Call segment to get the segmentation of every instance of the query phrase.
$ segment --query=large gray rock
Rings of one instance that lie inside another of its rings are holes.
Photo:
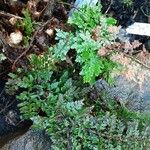
[[[114,76],[115,76],[114,81],[114,85],[110,86],[103,80],[99,80],[96,84],[96,86],[99,91],[103,91],[107,93],[111,96],[120,100],[120,102],[127,106],[129,109],[142,112],[150,112],[150,69],[145,67],[145,65],[143,65],[129,58],[125,57],[121,54],[115,54],[112,59],[122,64],[124,69],[122,69],[122,71],[116,73],[115,71]]]
[[[1,150],[51,150],[51,141],[49,136],[43,131],[36,131],[30,130],[23,135],[10,141],[0,149]]]

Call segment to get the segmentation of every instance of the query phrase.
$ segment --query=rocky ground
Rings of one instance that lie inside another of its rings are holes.
[[[41,149],[46,150],[50,150],[50,144],[51,144],[49,136],[43,132],[28,130],[33,122],[29,121],[21,121],[19,111],[17,107],[18,102],[15,98],[15,95],[11,96],[5,93],[5,89],[4,87],[7,80],[7,74],[15,69],[19,66],[26,68],[27,64],[26,57],[29,53],[34,53],[39,54],[47,49],[48,45],[52,44],[54,41],[54,36],[50,37],[44,32],[48,29],[54,29],[55,27],[64,28],[64,24],[67,18],[67,14],[70,9],[70,5],[65,5],[65,3],[57,2],[53,0],[51,1],[37,1],[37,3],[33,5],[32,1],[24,0],[19,0],[15,2],[7,0],[8,1],[0,1],[0,52],[5,51],[7,59],[0,63],[0,150],[39,150]],[[136,36],[128,35],[123,34],[124,38],[126,36],[129,41],[139,40],[143,44],[132,50],[132,56],[130,55],[128,56],[131,50],[126,52],[123,56],[119,53],[114,55],[112,58],[121,63],[125,68],[119,73],[115,73],[115,83],[113,86],[109,86],[104,80],[99,80],[96,85],[96,86],[99,91],[104,91],[108,93],[113,97],[117,98],[129,108],[133,110],[138,111],[146,112],[150,111],[150,77],[149,52],[144,49],[150,49],[148,45],[149,37]],[[131,24],[131,23],[135,21],[144,22],[148,22],[148,18],[144,15],[140,9],[143,4],[145,8],[146,0],[140,0],[142,1],[135,0],[132,8],[128,7],[122,4],[122,1],[118,0],[114,0],[114,4],[113,2],[112,5],[110,0],[102,1],[103,7],[103,11],[105,14],[106,10],[108,14],[114,16],[118,21],[118,25],[120,25],[124,28]],[[23,17],[22,13],[21,11],[25,8],[30,8],[30,12],[32,15],[32,19],[40,23],[33,33],[30,41],[28,47],[24,47],[22,42],[18,45],[11,45],[8,40],[9,35],[16,30],[16,27],[10,23],[10,19],[14,17]],[[73,4],[73,0],[67,0],[68,4]],[[128,50],[127,46],[125,49]],[[145,45],[143,49],[144,43]]]
[[[50,138],[47,134],[42,131],[36,131],[30,130],[28,131],[23,135],[19,137],[14,138],[12,141],[10,141],[1,148],[1,150],[51,150],[51,142]]]

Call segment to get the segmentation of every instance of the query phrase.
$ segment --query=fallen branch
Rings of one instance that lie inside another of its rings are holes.
[[[0,11],[0,16],[13,17],[15,17],[17,19],[24,19],[22,17],[12,14],[4,12],[5,11]]]
[[[2,110],[0,110],[0,114],[1,114],[7,109],[13,105],[15,101],[15,99],[9,103],[6,104]]]
[[[105,12],[105,14],[107,14],[111,7],[113,3],[113,0],[111,0],[111,1],[109,5],[109,6]]]

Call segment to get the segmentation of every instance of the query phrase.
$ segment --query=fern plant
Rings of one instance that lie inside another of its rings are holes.
[[[100,15],[95,12],[99,11],[97,7],[92,9],[86,6],[81,9],[80,13],[84,12],[87,16],[86,12],[91,13],[89,16],[93,21],[87,18],[87,24],[85,20],[83,21],[86,25],[84,30],[83,26],[76,20],[69,21],[74,27],[76,32],[65,32],[61,30],[57,30],[56,39],[58,43],[48,51],[41,55],[31,55],[29,58],[30,64],[27,70],[22,69],[18,69],[16,73],[9,73],[10,77],[6,85],[9,94],[18,91],[17,99],[20,100],[19,107],[23,118],[32,120],[34,128],[46,130],[50,135],[52,140],[52,149],[55,150],[121,150],[150,150],[150,138],[149,131],[150,119],[145,120],[141,114],[141,116],[125,108],[116,101],[112,99],[107,99],[103,94],[96,91],[93,84],[89,88],[88,84],[84,84],[81,77],[78,73],[78,68],[85,82],[92,83],[99,74],[109,76],[109,73],[114,66],[114,64],[107,58],[99,58],[97,55],[97,50],[106,44],[111,42],[109,35],[106,29],[114,20],[112,19],[105,19],[102,15],[99,21],[96,16]],[[92,39],[92,30],[97,26],[97,22],[104,27],[100,33],[103,35],[96,40]],[[69,58],[73,65],[68,65],[67,60]],[[78,12],[76,12],[75,15],[80,20]],[[73,58],[68,57],[70,52],[73,56]],[[93,17],[93,14],[97,15]]]
[[[29,42],[30,39],[34,28],[34,23],[31,18],[29,11],[27,9],[23,11],[23,13],[24,17],[22,21],[22,25],[24,28],[24,35],[25,33],[24,38],[24,45],[27,46],[28,46]]]
[[[26,48],[29,44],[29,41],[31,37],[34,30],[35,25],[36,25],[35,21],[32,20],[30,13],[28,9],[24,9],[26,10],[23,10],[23,19],[18,21],[16,25],[17,27],[18,28],[24,31],[23,43],[25,46]]]
[[[91,7],[87,6],[85,6],[79,11],[75,11],[71,17],[69,18],[68,23],[75,28],[75,32],[66,32],[61,30],[57,30],[56,39],[58,42],[55,46],[50,48],[50,50],[53,54],[54,58],[60,61],[64,61],[68,57],[66,57],[70,50],[75,50],[76,54],[74,57],[75,57],[75,62],[79,64],[81,69],[80,70],[80,75],[82,75],[85,83],[93,83],[95,82],[95,78],[101,75],[110,82],[110,73],[114,67],[118,66],[108,58],[100,58],[97,54],[99,49],[100,49],[106,45],[112,43],[115,38],[108,32],[108,27],[115,24],[116,22],[113,18],[109,18],[103,17],[105,16],[101,14],[100,6]],[[94,30],[97,26],[100,26],[98,33],[98,36],[96,40],[92,37]]]

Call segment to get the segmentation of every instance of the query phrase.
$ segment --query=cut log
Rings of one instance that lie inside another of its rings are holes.
[[[145,23],[135,22],[135,23],[129,26],[126,30],[128,34],[132,34],[146,36],[150,36],[150,24],[149,23]]]

